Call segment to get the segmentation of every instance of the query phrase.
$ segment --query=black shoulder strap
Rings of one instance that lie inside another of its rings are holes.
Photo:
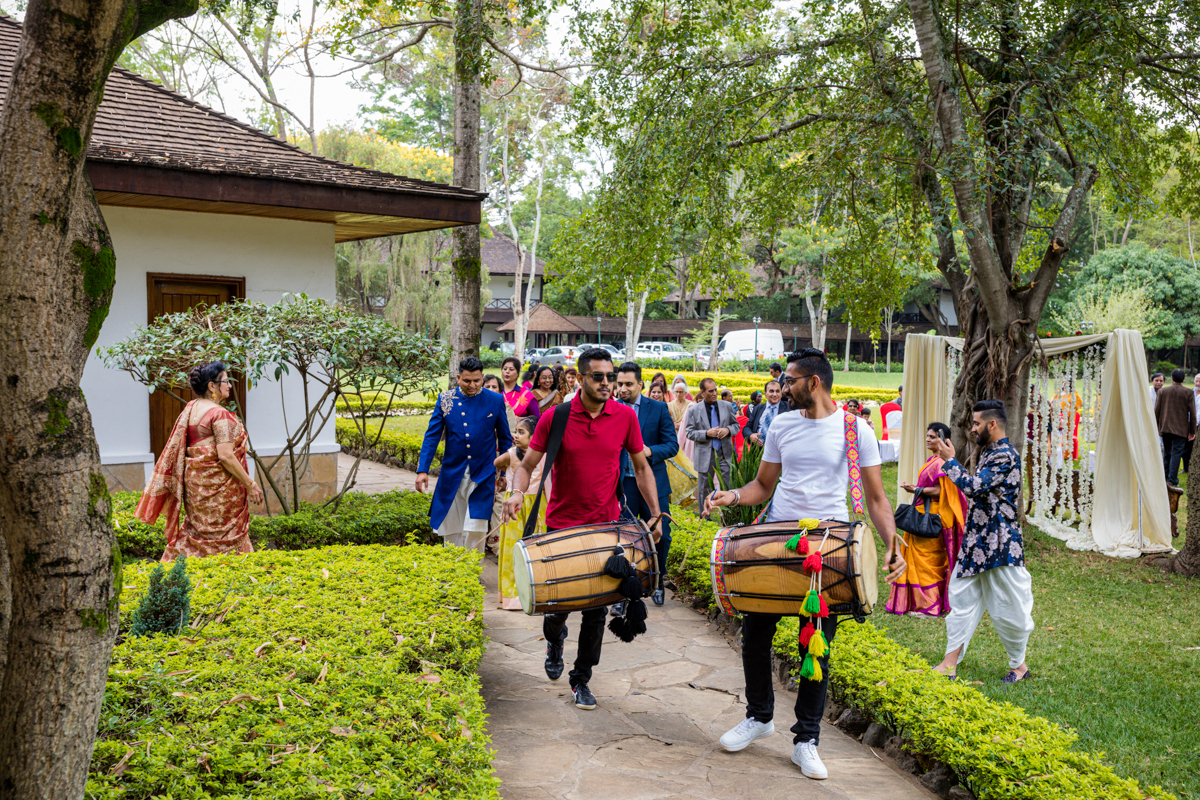
[[[523,537],[530,537],[536,529],[539,511],[545,483],[551,472],[552,467],[561,445],[569,416],[571,403],[565,402],[554,406],[552,421],[548,436],[547,449],[543,458],[542,473],[534,503],[527,518],[524,530]]]

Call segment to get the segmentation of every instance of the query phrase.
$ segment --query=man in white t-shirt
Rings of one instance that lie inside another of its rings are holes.
[[[846,499],[849,479],[846,455],[845,417],[830,396],[834,373],[823,351],[811,348],[790,355],[781,381],[798,412],[778,416],[769,428],[761,464],[755,480],[739,489],[710,494],[704,511],[721,506],[763,504],[774,494],[767,521],[774,522],[811,518],[821,520],[850,520]],[[780,615],[743,613],[742,652],[747,701],[747,718],[719,739],[727,751],[740,751],[757,739],[774,733],[771,645]],[[861,478],[867,510],[886,547],[885,562],[891,568],[886,580],[892,582],[903,574],[907,566],[899,550],[900,540],[896,537],[892,505],[883,491],[878,443],[870,424],[857,417]],[[801,679],[798,686],[792,760],[807,777],[820,780],[829,776],[816,750],[828,686],[828,654],[821,658],[822,680]],[[836,629],[836,617],[829,618],[822,629],[831,645]]]

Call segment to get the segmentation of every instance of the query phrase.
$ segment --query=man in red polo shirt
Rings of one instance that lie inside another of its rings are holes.
[[[637,485],[651,512],[649,525],[657,543],[660,512],[654,474],[645,454],[638,420],[633,410],[611,397],[617,377],[609,352],[595,347],[581,354],[577,361],[581,390],[570,403],[570,411],[563,438],[550,475],[553,490],[546,511],[546,528],[551,531],[583,525],[615,522],[621,517],[617,489],[620,479],[620,453],[623,448],[632,460]],[[607,607],[583,611],[577,658],[569,677],[577,708],[594,709],[597,702],[588,687],[594,665],[599,664]],[[522,506],[532,473],[547,450],[553,413],[542,413],[529,448],[516,474],[514,490],[505,503],[504,519],[514,518]],[[563,648],[567,633],[567,612],[544,615],[543,630],[547,644],[546,675],[556,681],[564,669]]]

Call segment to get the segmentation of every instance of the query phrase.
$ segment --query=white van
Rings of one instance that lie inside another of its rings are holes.
[[[721,338],[718,348],[718,357],[720,361],[730,360],[753,361],[755,357],[756,333],[754,329],[729,331]],[[760,358],[771,360],[781,360],[786,354],[781,330],[761,328],[757,332],[757,351]]]

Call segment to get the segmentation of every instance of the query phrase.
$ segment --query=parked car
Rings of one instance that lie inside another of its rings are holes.
[[[618,365],[624,361],[624,352],[613,345],[609,344],[580,343],[575,346],[578,354],[588,349],[597,347],[607,350],[612,356],[614,365]]]
[[[692,360],[693,356],[678,344],[670,342],[661,342],[654,341],[638,343],[636,352],[638,358],[653,358],[686,361]]]
[[[543,355],[547,350],[543,348],[530,348],[525,351],[525,362],[532,363],[536,361],[540,363]]]
[[[576,346],[560,346],[548,348],[543,350],[539,358],[539,362],[543,365],[556,366],[554,365],[573,366],[576,362],[578,356],[582,351]]]

